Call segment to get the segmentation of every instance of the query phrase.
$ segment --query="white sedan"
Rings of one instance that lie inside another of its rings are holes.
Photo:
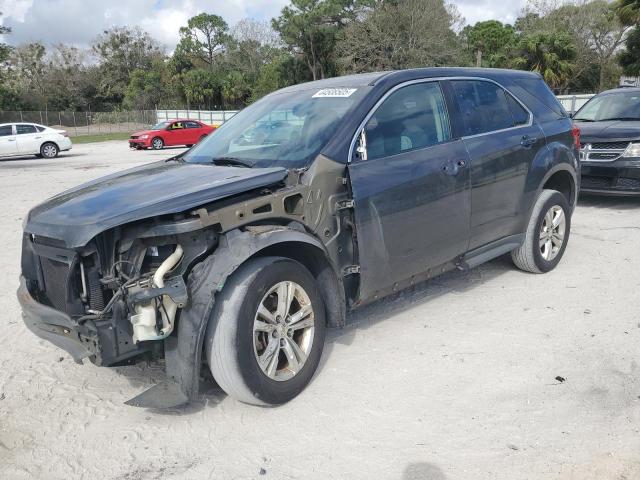
[[[72,147],[72,143],[66,132],[37,124],[20,122],[22,123],[10,123],[0,124],[0,157],[20,155],[28,155],[33,154],[39,157],[50,158],[55,158],[60,151],[70,150]]]

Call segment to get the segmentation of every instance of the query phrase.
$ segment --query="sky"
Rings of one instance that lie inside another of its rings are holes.
[[[171,51],[178,40],[178,27],[185,25],[188,18],[204,11],[222,16],[230,26],[242,19],[268,20],[277,15],[290,0],[86,0],[0,0],[0,23],[11,28],[13,33],[4,36],[3,41],[13,45],[28,42],[39,41],[47,45],[59,43],[78,46],[86,46],[103,30],[113,26],[138,26],[147,31]],[[479,20],[497,19],[511,24],[516,18],[527,0],[452,0],[468,23],[473,24]]]

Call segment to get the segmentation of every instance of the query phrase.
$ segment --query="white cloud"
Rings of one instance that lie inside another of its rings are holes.
[[[223,17],[231,27],[242,18],[267,19],[277,16],[289,0],[123,0],[116,2],[101,0],[0,0],[0,10],[3,14],[0,23],[12,28],[12,34],[4,36],[4,41],[14,44],[37,41],[48,44],[63,43],[86,47],[101,31],[113,26],[140,26],[169,49],[173,49],[178,40],[178,30],[192,16],[202,12],[214,13]],[[468,23],[473,24],[479,21],[494,19],[513,24],[527,0],[452,0]]]
[[[455,4],[467,23],[472,25],[480,21],[484,21],[494,19],[506,23],[513,24],[520,14],[522,9],[526,6],[527,0],[454,0],[450,2]]]
[[[148,32],[171,50],[178,41],[180,26],[185,25],[188,18],[202,12],[213,13],[222,16],[231,27],[243,18],[268,19],[278,15],[284,5],[288,4],[288,0],[173,0],[169,1],[155,0],[128,0],[116,2],[107,2],[103,0],[0,0],[1,23],[12,28],[12,33],[5,36],[4,41],[14,44],[26,42],[40,41],[47,44],[62,43],[84,46],[88,44],[103,30],[113,26],[139,26]]]

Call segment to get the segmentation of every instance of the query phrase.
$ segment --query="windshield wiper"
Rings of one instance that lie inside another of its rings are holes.
[[[611,117],[613,118],[609,118],[598,120],[601,121],[640,121],[640,118],[636,117]]]
[[[574,116],[573,120],[577,121],[586,122],[594,122],[596,121],[592,119],[580,118],[575,118]]]
[[[227,165],[228,166],[236,166],[248,168],[251,168],[255,166],[255,163],[250,162],[250,161],[233,157],[214,157],[211,161],[214,165],[223,166]]]

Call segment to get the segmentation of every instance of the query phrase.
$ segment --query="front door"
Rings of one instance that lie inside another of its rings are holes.
[[[17,146],[16,137],[13,129],[13,125],[4,125],[0,127],[0,156],[14,155],[18,153]]]
[[[450,261],[466,251],[469,239],[470,183],[467,152],[461,140],[453,139],[445,100],[439,82],[431,81],[403,86],[392,92],[367,120],[359,144],[359,153],[348,166],[354,202],[361,276],[361,297],[365,299],[399,281],[404,280]]]
[[[169,129],[167,135],[165,135],[165,146],[185,145],[189,143],[186,137],[188,136],[187,130],[185,127],[184,122],[180,121],[171,124]]]
[[[471,201],[472,207],[470,227],[471,231],[470,250],[521,232],[521,220],[526,213],[524,203],[527,175],[536,155],[541,148],[546,148],[545,136],[539,126],[535,124],[529,111],[508,92],[495,83],[485,80],[451,80],[452,89],[462,117],[466,146],[471,160]]]

